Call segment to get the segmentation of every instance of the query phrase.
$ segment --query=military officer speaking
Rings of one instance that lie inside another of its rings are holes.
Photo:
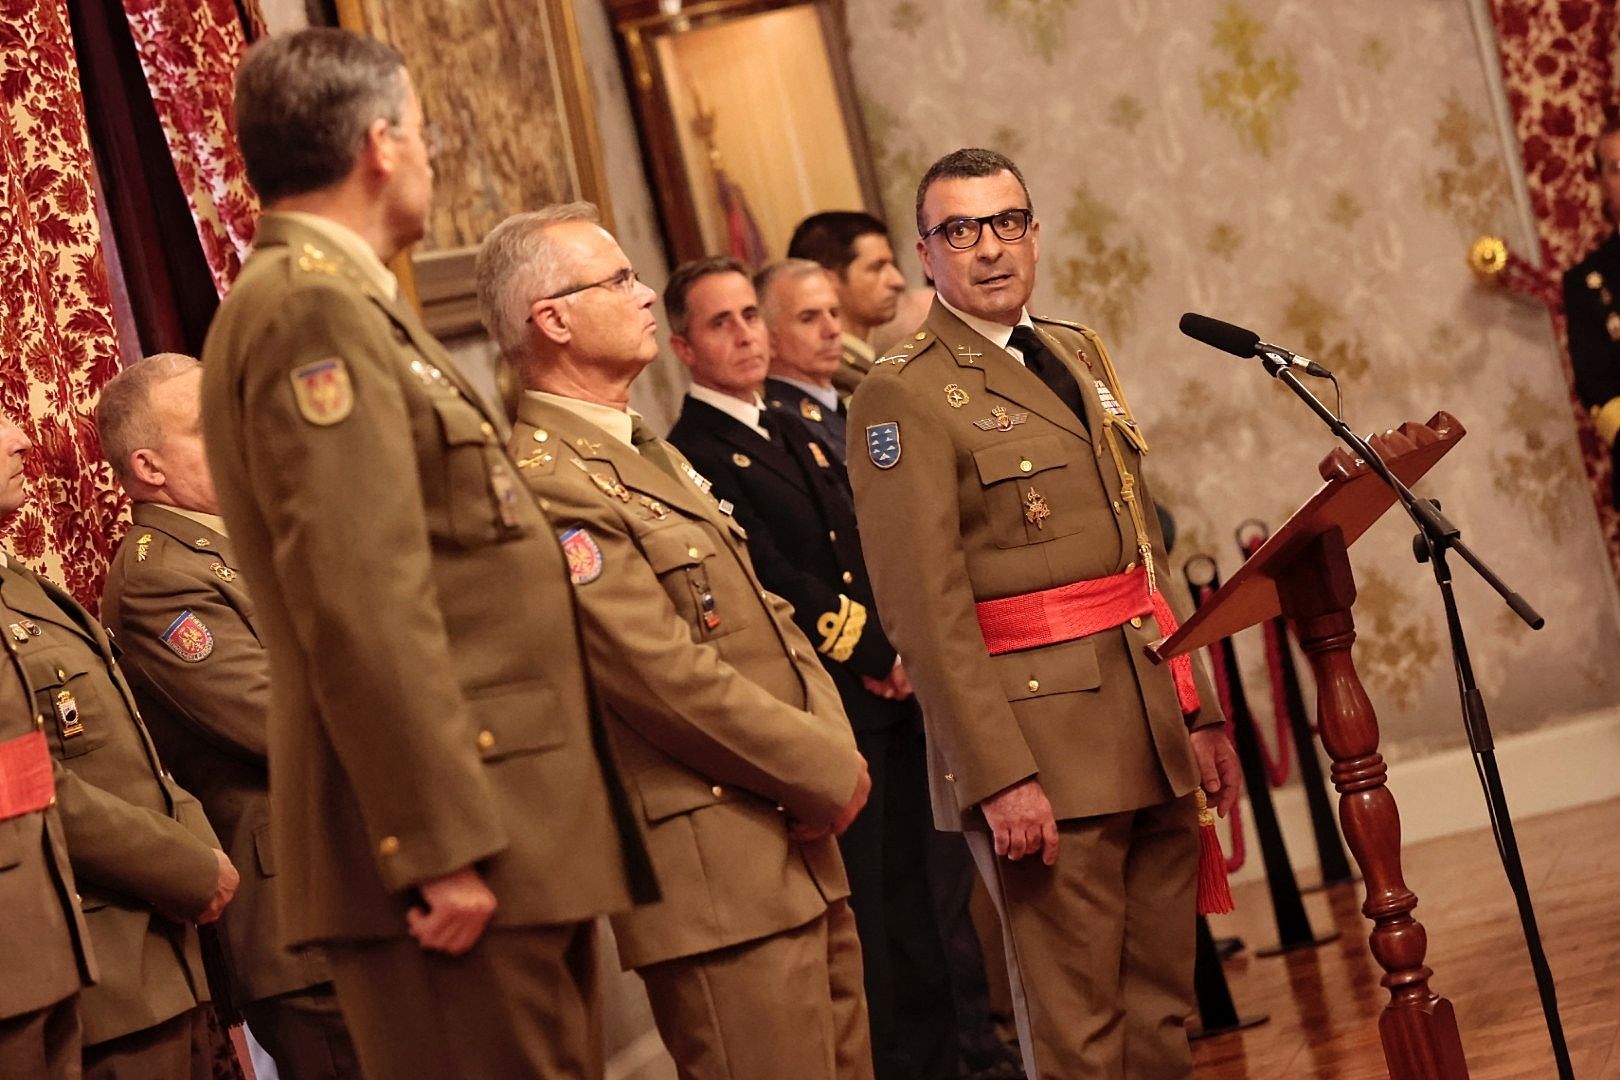
[[[55,760],[56,792],[65,838],[98,971],[97,984],[81,993],[84,1076],[112,1080],[123,1077],[207,1078],[212,1076],[207,986],[195,924],[216,921],[238,888],[238,873],[221,848],[198,802],[166,775],[115,658],[112,643],[100,624],[62,589],[28,570],[9,555],[0,554],[0,603],[10,610],[9,634],[33,690],[35,714],[45,716],[44,732]],[[22,435],[11,421],[0,419],[0,442],[14,444]]]
[[[1141,462],[1147,446],[1098,337],[1079,325],[1029,317],[1040,231],[1023,178],[1011,161],[988,150],[959,150],[935,162],[917,188],[918,254],[939,292],[923,328],[895,355],[881,358],[852,400],[850,466],[869,570],[886,625],[921,699],[928,731],[935,821],[940,828],[963,829],[1002,917],[1026,1068],[1032,1078],[1176,1077],[1192,1072],[1183,1022],[1192,1010],[1195,887],[1199,846],[1194,793],[1201,783],[1223,811],[1237,795],[1237,764],[1208,683],[1192,665],[1154,668],[1142,650],[1175,619],[1165,594],[1171,580]]]
[[[46,723],[18,654],[21,646],[32,643],[31,619],[5,605],[5,591],[0,581],[0,623],[4,623],[4,657],[0,659],[0,914],[0,1066],[0,1076],[65,1080],[81,1076],[80,988],[92,982],[95,972],[57,806]],[[23,461],[30,445],[18,426],[0,418],[0,520],[11,516],[24,502]]]
[[[1595,431],[1614,461],[1612,497],[1613,505],[1620,510],[1620,392],[1620,232],[1612,232],[1600,245],[1564,274],[1562,287],[1567,327],[1567,341],[1574,372],[1577,396],[1591,414]],[[1620,123],[1610,123],[1595,141],[1594,162],[1603,194],[1604,213],[1612,225],[1620,225]]]
[[[208,457],[235,553],[249,585],[270,667],[271,855],[281,876],[283,937],[289,945],[323,944],[341,1007],[368,1077],[594,1077],[601,1069],[593,917],[651,895],[641,846],[601,757],[600,730],[592,718],[566,565],[556,538],[520,485],[490,412],[409,308],[384,264],[424,234],[433,178],[421,107],[398,52],[379,41],[339,30],[313,29],[267,38],[250,49],[238,73],[235,114],[248,176],[265,202],[253,252],[215,318],[204,349],[203,406]]]
[[[163,759],[180,782],[197,795],[243,879],[237,895],[219,923],[227,986],[223,987],[275,1062],[282,1080],[359,1077],[359,1067],[323,961],[311,950],[288,950],[281,942],[277,868],[270,834],[266,726],[270,690],[268,664],[256,630],[255,611],[224,524],[217,516],[217,501],[203,446],[200,410],[201,363],[190,357],[163,353],[131,364],[103,387],[95,416],[104,452],[133,503],[133,521],[110,565],[103,593],[102,616],[123,646],[123,668]]]
[[[613,919],[623,964],[643,977],[657,1026],[683,1077],[699,1080],[856,1080],[873,1076],[860,957],[842,861],[832,835],[847,830],[871,787],[834,687],[781,599],[763,590],[750,562],[741,530],[680,453],[648,433],[627,406],[631,383],[657,354],[652,290],[641,283],[590,204],[572,204],[512,217],[494,229],[479,252],[477,275],[481,315],[526,388],[510,445],[522,477],[536,494],[567,552],[595,681],[614,750],[644,825],[664,899]]]

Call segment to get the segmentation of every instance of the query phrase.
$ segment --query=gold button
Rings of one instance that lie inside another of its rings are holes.
[[[477,738],[477,744],[481,750],[488,750],[493,748],[496,741],[493,732],[486,730],[481,730]]]
[[[835,542],[837,541],[838,535],[835,530],[831,530],[828,535],[830,541]]]
[[[946,773],[944,777],[947,782],[956,782],[956,777],[951,773]]]
[[[533,437],[534,441],[541,443],[548,441],[549,437],[549,433],[544,430],[535,430]]]
[[[689,557],[695,559],[700,557],[700,551],[695,547],[689,547],[687,553]]]
[[[849,571],[845,571],[841,576],[844,583],[848,584],[853,582],[853,574]]]
[[[716,798],[721,798],[724,794],[724,790],[722,786],[718,785],[714,785],[711,789],[712,795]]]
[[[488,437],[493,437],[495,433],[494,427],[486,421],[480,424],[480,429],[483,434]]]
[[[35,723],[36,729],[43,729],[45,722],[45,718],[43,714],[41,714],[36,717]]]
[[[1135,570],[1137,565],[1134,560],[1129,562],[1125,568],[1125,572],[1130,572]]]
[[[1120,513],[1122,508],[1121,504],[1118,500],[1114,500],[1111,505],[1113,510],[1116,514]]]
[[[397,854],[400,848],[400,842],[397,836],[390,835],[383,838],[379,843],[378,849],[380,854],[384,856],[391,856]]]
[[[54,794],[50,797],[47,805],[50,807],[55,807],[58,801],[57,796]]]
[[[542,498],[539,501],[539,506],[542,511],[549,511],[551,505],[548,499]]]
[[[790,647],[789,652],[791,658],[796,661],[801,657],[796,647]]]
[[[919,341],[924,340],[927,336],[925,332],[919,332],[914,335],[914,340]]]
[[[1130,625],[1134,628],[1141,628],[1144,622],[1140,616],[1130,618]]]
[[[1040,686],[1039,680],[1033,678],[1028,680],[1027,687],[1030,692],[1036,692],[1039,690]]]
[[[1019,466],[1021,472],[1028,473],[1032,470],[1032,462],[1028,459],[1021,459]]]

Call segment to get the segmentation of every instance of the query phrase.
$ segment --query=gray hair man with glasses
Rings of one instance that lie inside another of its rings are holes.
[[[1029,314],[1041,238],[1028,187],[1016,164],[994,151],[963,148],[938,160],[917,189],[917,252],[939,295],[923,327],[895,354],[881,358],[851,400],[849,465],[874,593],[922,703],[930,746],[930,785],[937,828],[963,831],[1001,916],[1026,1069],[1030,1078],[1187,1077],[1192,1070],[1183,1021],[1191,1013],[1200,787],[1223,814],[1238,796],[1239,771],[1211,685],[1193,663],[1154,667],[1142,651],[1191,609],[1173,584],[1142,463],[1148,447],[1100,337],[1083,325]]]
[[[763,588],[731,509],[677,450],[652,434],[628,404],[631,383],[656,356],[654,291],[637,281],[624,253],[588,204],[571,204],[511,217],[493,230],[480,251],[476,273],[481,314],[525,386],[509,449],[568,556],[575,603],[609,742],[641,819],[663,900],[613,918],[621,963],[641,974],[658,1029],[684,1076],[764,1080],[871,1080],[873,1068],[858,941],[837,841],[865,803],[872,784],[834,686],[785,601]]]

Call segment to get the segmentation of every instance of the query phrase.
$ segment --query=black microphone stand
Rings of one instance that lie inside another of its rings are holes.
[[[1417,561],[1431,564],[1445,609],[1466,734],[1484,792],[1490,822],[1503,867],[1516,902],[1560,1079],[1573,1080],[1574,1076],[1557,1003],[1555,982],[1543,947],[1498,767],[1484,700],[1476,682],[1446,556],[1454,550],[1506,603],[1531,629],[1540,630],[1545,621],[1530,604],[1510,588],[1460,540],[1460,530],[1443,515],[1438,501],[1418,498],[1390,469],[1377,452],[1301,383],[1287,357],[1262,346],[1256,354],[1267,372],[1288,386],[1393,491],[1419,530],[1413,546]]]

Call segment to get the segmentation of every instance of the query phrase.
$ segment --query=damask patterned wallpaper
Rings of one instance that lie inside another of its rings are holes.
[[[1498,734],[1548,725],[1620,702],[1620,641],[1614,592],[1582,480],[1555,341],[1544,309],[1475,284],[1463,260],[1469,241],[1485,230],[1527,243],[1510,196],[1510,158],[1492,126],[1488,76],[1464,0],[1372,0],[1352,5],[1273,0],[866,0],[849,6],[854,66],[892,225],[909,248],[915,183],[930,160],[960,145],[987,145],[1011,155],[1025,171],[1044,230],[1036,310],[1092,323],[1110,343],[1131,400],[1155,443],[1152,479],[1182,527],[1177,554],[1212,553],[1228,576],[1239,561],[1232,530],[1250,516],[1276,525],[1317,486],[1316,462],[1335,444],[1303,406],[1256,367],[1181,337],[1176,322],[1189,309],[1233,321],[1319,360],[1341,376],[1348,418],[1363,434],[1448,409],[1470,434],[1419,491],[1440,498],[1468,541],[1549,617],[1546,630],[1531,633],[1460,567],[1458,588],[1481,680]],[[1464,743],[1441,611],[1429,569],[1413,562],[1405,520],[1389,516],[1353,550],[1360,586],[1358,663],[1379,708],[1390,757],[1409,757]],[[1258,712],[1266,696],[1256,642],[1240,642]]]

